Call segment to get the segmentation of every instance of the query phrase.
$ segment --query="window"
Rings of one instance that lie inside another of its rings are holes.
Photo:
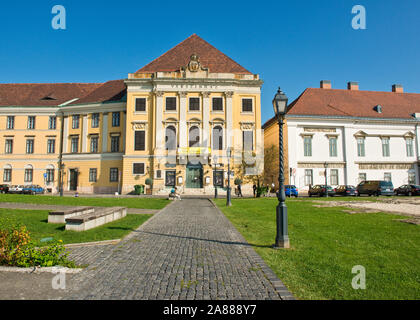
[[[48,139],[47,144],[47,153],[51,154],[55,153],[55,139]]]
[[[176,97],[166,97],[166,111],[176,111]]]
[[[408,174],[408,183],[411,184],[416,184],[416,176],[414,171],[410,171]]]
[[[196,126],[192,126],[189,130],[189,147],[199,147],[200,139],[200,131],[198,127]]]
[[[110,168],[110,182],[118,182],[118,172],[119,174],[118,168]]]
[[[331,169],[330,172],[330,184],[333,185],[339,185],[338,170],[339,169]]]
[[[221,126],[217,126],[213,128],[213,134],[212,138],[213,142],[213,149],[216,150],[223,150],[223,131]]]
[[[383,157],[389,157],[390,155],[389,138],[382,138],[382,149]]]
[[[50,116],[49,119],[48,129],[56,129],[56,117],[54,116]]]
[[[46,177],[45,179],[47,183],[50,183],[54,182],[54,171],[56,170],[52,169],[46,169]]]
[[[72,129],[78,129],[80,125],[80,115],[73,115],[72,118]]]
[[[221,187],[225,186],[224,185],[224,171],[222,170],[216,170],[214,171],[213,172],[213,182],[214,186]]]
[[[26,142],[26,153],[29,154],[33,154],[34,152],[34,140],[32,139],[27,139]]]
[[[27,129],[35,129],[35,116],[28,116]]]
[[[165,172],[165,186],[170,186],[174,187],[176,182],[176,171],[172,170],[169,170]]]
[[[71,152],[73,153],[77,153],[78,151],[78,146],[79,138],[77,137],[72,137],[71,140]]]
[[[145,149],[145,131],[135,131],[135,150],[138,151],[144,151]]]
[[[308,136],[305,136],[304,139],[304,156],[312,156],[312,137]]]
[[[33,180],[33,169],[31,168],[27,168],[26,170],[25,168],[24,178],[24,182],[32,182]]]
[[[329,153],[330,157],[337,157],[337,138],[335,137],[330,137],[329,140]]]
[[[91,123],[91,127],[94,128],[98,128],[99,126],[99,121],[100,117],[99,113],[94,113],[92,114]]]
[[[135,111],[138,112],[145,112],[146,110],[146,98],[136,98],[135,101]]]
[[[5,152],[6,154],[10,154],[13,153],[13,139],[6,139],[5,144]]]
[[[166,128],[165,139],[165,149],[168,150],[176,150],[177,145],[176,130],[174,126],[169,126]]]
[[[156,174],[155,178],[158,179],[162,179],[162,170],[156,170]]]
[[[367,177],[366,178],[366,173],[359,173],[358,177],[359,183],[362,182],[366,181]]]
[[[411,138],[407,138],[406,141],[406,154],[409,158],[410,157],[414,156],[413,145],[413,139]]]
[[[112,127],[119,127],[120,125],[120,112],[113,112],[112,115]]]
[[[200,109],[200,98],[196,97],[192,97],[190,98],[189,99],[189,111],[199,111]]]
[[[253,110],[253,99],[242,99],[242,112],[252,112]]]
[[[213,98],[212,99],[212,110],[215,111],[223,111],[223,98],[221,97],[215,97]]]
[[[357,138],[357,152],[359,157],[365,157],[365,138]]]
[[[246,151],[252,151],[253,149],[253,131],[243,131],[243,150]]]
[[[14,129],[14,118],[16,117],[12,116],[7,116],[7,120],[6,129]]]
[[[4,169],[3,176],[3,182],[11,182],[12,174],[12,169],[8,168],[6,169]]]
[[[133,163],[133,174],[144,174],[145,172],[145,167],[144,163]]]
[[[305,169],[305,175],[304,180],[305,186],[308,186],[313,185],[313,170],[311,169]]]
[[[111,152],[119,152],[119,145],[120,137],[118,136],[111,136]]]
[[[93,153],[98,153],[98,143],[99,139],[98,136],[92,136],[90,140],[90,152]]]
[[[90,168],[89,171],[89,182],[97,182],[97,169],[95,168]]]
[[[388,182],[392,182],[392,177],[391,173],[387,172],[385,172],[384,175],[384,180]]]

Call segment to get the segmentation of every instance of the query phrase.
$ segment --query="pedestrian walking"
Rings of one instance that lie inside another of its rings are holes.
[[[238,197],[241,196],[239,197],[243,197],[241,189],[241,184],[238,184],[238,188],[237,186],[238,190]]]
[[[257,187],[254,182],[253,187],[253,197],[255,198],[256,197],[256,193]]]

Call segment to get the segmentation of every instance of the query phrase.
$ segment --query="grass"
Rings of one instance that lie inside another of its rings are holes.
[[[62,240],[64,244],[75,243],[90,242],[106,240],[120,239],[132,231],[136,229],[153,215],[146,214],[129,214],[125,217],[119,220],[82,232],[78,232],[65,230],[65,224],[48,224],[48,211],[36,210],[0,209],[0,227],[9,224],[16,224],[25,225],[30,232],[31,238],[39,245],[44,245],[48,243],[39,242],[41,239],[51,237],[55,240]]]
[[[67,197],[49,196],[31,195],[9,194],[0,194],[0,202],[16,202],[21,203],[44,204],[78,206],[99,206],[103,207],[122,206],[129,208],[156,209],[163,209],[169,202],[169,200],[160,198],[144,198],[140,196],[137,198],[102,198],[80,197]]]
[[[349,214],[342,211],[346,208],[334,207],[316,208],[310,199],[287,200],[291,249],[275,250],[271,248],[275,238],[277,198],[265,198],[263,199],[250,199],[232,200],[232,207],[226,207],[223,199],[215,201],[219,207],[257,252],[298,299],[420,299],[420,226],[397,222],[404,217],[398,215],[381,213],[365,213]],[[354,275],[351,271],[355,265],[363,265],[366,270],[366,290],[354,290],[351,285]]]

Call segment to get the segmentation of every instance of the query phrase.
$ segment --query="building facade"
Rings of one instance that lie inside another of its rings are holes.
[[[291,104],[286,116],[288,139],[288,168],[290,183],[305,191],[310,185],[324,184],[327,178],[327,185],[356,185],[365,180],[391,180],[396,188],[404,184],[420,184],[419,167],[420,162],[418,141],[420,118],[420,94],[404,93],[401,85],[394,85],[391,92],[360,91],[356,82],[348,83],[348,90],[332,89],[330,81],[321,81],[321,88],[309,88]],[[265,135],[274,130],[268,121],[265,127]]]
[[[144,185],[150,181],[148,192],[155,194],[167,194],[172,187],[176,186],[185,194],[212,194],[216,185],[222,193],[227,183],[227,166],[231,166],[231,184],[236,177],[242,179],[244,192],[252,192],[251,178],[263,170],[257,156],[262,149],[260,91],[262,83],[258,75],[251,73],[195,34],[125,79],[92,84],[0,84],[0,131],[2,140],[0,166],[3,170],[3,183],[13,185],[37,184],[45,187],[51,192],[57,192],[62,184],[64,191],[77,191],[83,193],[131,193],[136,185]],[[232,150],[230,158],[226,150]]]

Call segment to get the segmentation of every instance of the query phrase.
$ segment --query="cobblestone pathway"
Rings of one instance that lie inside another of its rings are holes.
[[[72,277],[69,291],[65,298],[72,299],[242,299],[268,299],[293,298],[281,283],[225,217],[211,202],[205,199],[186,199],[172,203],[121,242],[115,245],[100,246],[73,249],[72,255],[78,263],[90,263],[86,270]]]

